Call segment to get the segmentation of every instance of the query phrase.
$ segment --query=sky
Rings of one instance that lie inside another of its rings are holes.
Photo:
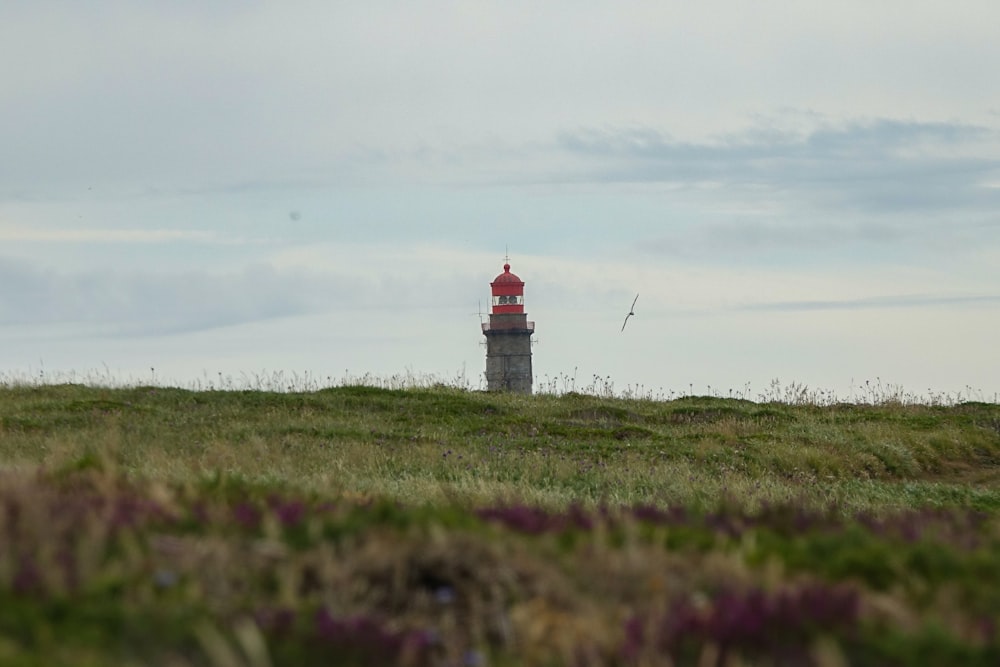
[[[507,259],[524,282],[526,310],[536,329],[533,357],[536,391],[612,386],[616,392],[763,395],[775,382],[854,397],[869,383],[911,393],[998,400],[1000,390],[1000,5],[993,0],[924,1],[710,0],[395,1],[141,0],[9,0],[0,4],[0,378],[90,378],[193,386],[220,378],[307,377],[335,383],[362,376],[428,378],[484,386],[485,349],[479,321],[488,315],[490,285]],[[636,294],[635,317],[619,330]]]

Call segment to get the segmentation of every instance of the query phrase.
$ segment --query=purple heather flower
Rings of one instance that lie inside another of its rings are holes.
[[[305,505],[300,501],[290,501],[286,502],[281,502],[273,506],[273,508],[283,526],[293,526],[299,523],[302,519],[305,513]]]
[[[296,615],[295,611],[285,608],[265,608],[257,611],[254,615],[255,620],[258,626],[262,631],[274,634],[282,634],[286,633],[292,629],[295,623]]]
[[[235,520],[245,528],[255,529],[259,527],[261,518],[261,513],[259,509],[253,505],[247,502],[242,502],[233,507],[233,513]]]

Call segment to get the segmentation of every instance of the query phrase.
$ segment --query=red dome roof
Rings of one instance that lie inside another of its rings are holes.
[[[497,276],[491,284],[504,283],[523,283],[523,281],[516,275],[510,272],[510,264],[504,264],[504,273]]]

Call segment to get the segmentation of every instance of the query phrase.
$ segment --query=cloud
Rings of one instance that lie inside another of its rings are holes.
[[[49,325],[56,330],[81,325],[105,335],[146,335],[195,331],[296,315],[317,310],[319,294],[304,277],[293,272],[279,273],[267,265],[252,265],[239,272],[221,273],[194,271],[168,273],[122,272],[111,270],[91,270],[63,273],[0,258],[0,281],[5,287],[0,296],[0,326]],[[328,289],[337,287],[327,282],[322,287]]]
[[[7,242],[51,243],[153,243],[176,242],[215,243],[223,242],[217,233],[206,231],[167,229],[48,229],[9,227],[0,227],[0,241]]]
[[[69,271],[0,256],[0,327],[49,326],[70,335],[80,327],[98,336],[142,336],[184,333],[298,316],[328,315],[347,324],[375,314],[405,316],[420,319],[437,318],[443,313],[469,315],[488,288],[488,282],[500,266],[492,255],[489,262],[452,249],[419,245],[357,245],[316,243],[306,246],[286,246],[273,249],[271,258],[253,263],[244,262],[241,268],[208,270],[161,262],[154,268],[115,268],[118,262],[112,258],[104,269],[85,265]]]
[[[1000,294],[956,295],[914,294],[910,295],[889,295],[852,299],[782,301],[748,304],[735,308],[744,311],[782,312],[845,310],[878,310],[902,308],[988,306],[994,304],[1000,304]]]
[[[708,187],[746,196],[767,197],[786,202],[854,211],[892,213],[950,209],[986,209],[1000,204],[1000,194],[986,185],[1000,175],[1000,132],[985,126],[957,123],[905,121],[887,118],[820,126],[805,132],[794,132],[771,126],[760,126],[705,142],[678,141],[655,129],[585,130],[560,134],[558,146],[590,167],[568,177],[606,183],[657,182],[687,188]]]
[[[979,117],[994,91],[987,62],[996,62],[997,45],[989,28],[997,8],[982,2],[975,11],[958,12],[926,2],[905,17],[892,8],[857,2],[805,9],[791,4],[749,8],[736,1],[707,7],[649,1],[630,2],[628,11],[600,3],[553,3],[541,9],[522,3],[479,3],[473,8],[447,1],[415,8],[403,3],[346,4],[310,1],[289,5],[257,2],[139,3],[109,0],[96,9],[63,2],[42,8],[26,3],[4,3],[0,11],[0,42],[13,57],[0,58],[0,146],[0,188],[26,196],[51,196],[93,181],[167,190],[262,185],[351,178],[367,154],[382,155],[402,179],[447,181],[463,174],[509,178],[536,169],[531,146],[541,144],[565,127],[620,127],[626,122],[687,138],[669,145],[675,155],[687,145],[697,153],[707,146],[689,138],[724,131],[750,114],[779,103],[822,109],[839,117],[906,108],[937,118]],[[475,149],[489,143],[523,148],[520,165],[504,164],[497,174],[496,153]],[[730,157],[723,151],[708,161]]]
[[[1000,242],[1000,220],[973,216],[972,220],[960,219],[943,222],[939,219],[907,219],[849,216],[840,221],[829,215],[814,219],[794,220],[792,216],[757,216],[750,214],[727,220],[710,220],[661,232],[635,246],[640,253],[731,262],[733,257],[766,261],[780,256],[786,264],[799,265],[827,258],[845,267],[872,260],[882,263],[898,261],[937,263],[982,253]]]

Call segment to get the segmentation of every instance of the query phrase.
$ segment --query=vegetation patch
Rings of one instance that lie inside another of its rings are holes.
[[[406,390],[345,387],[309,392],[188,391],[154,387],[113,389],[76,386],[0,388],[0,663],[24,665],[529,665],[936,664],[993,665],[1000,662],[1000,441],[998,405],[820,405],[693,397],[661,402],[587,396],[507,396],[436,387]]]

